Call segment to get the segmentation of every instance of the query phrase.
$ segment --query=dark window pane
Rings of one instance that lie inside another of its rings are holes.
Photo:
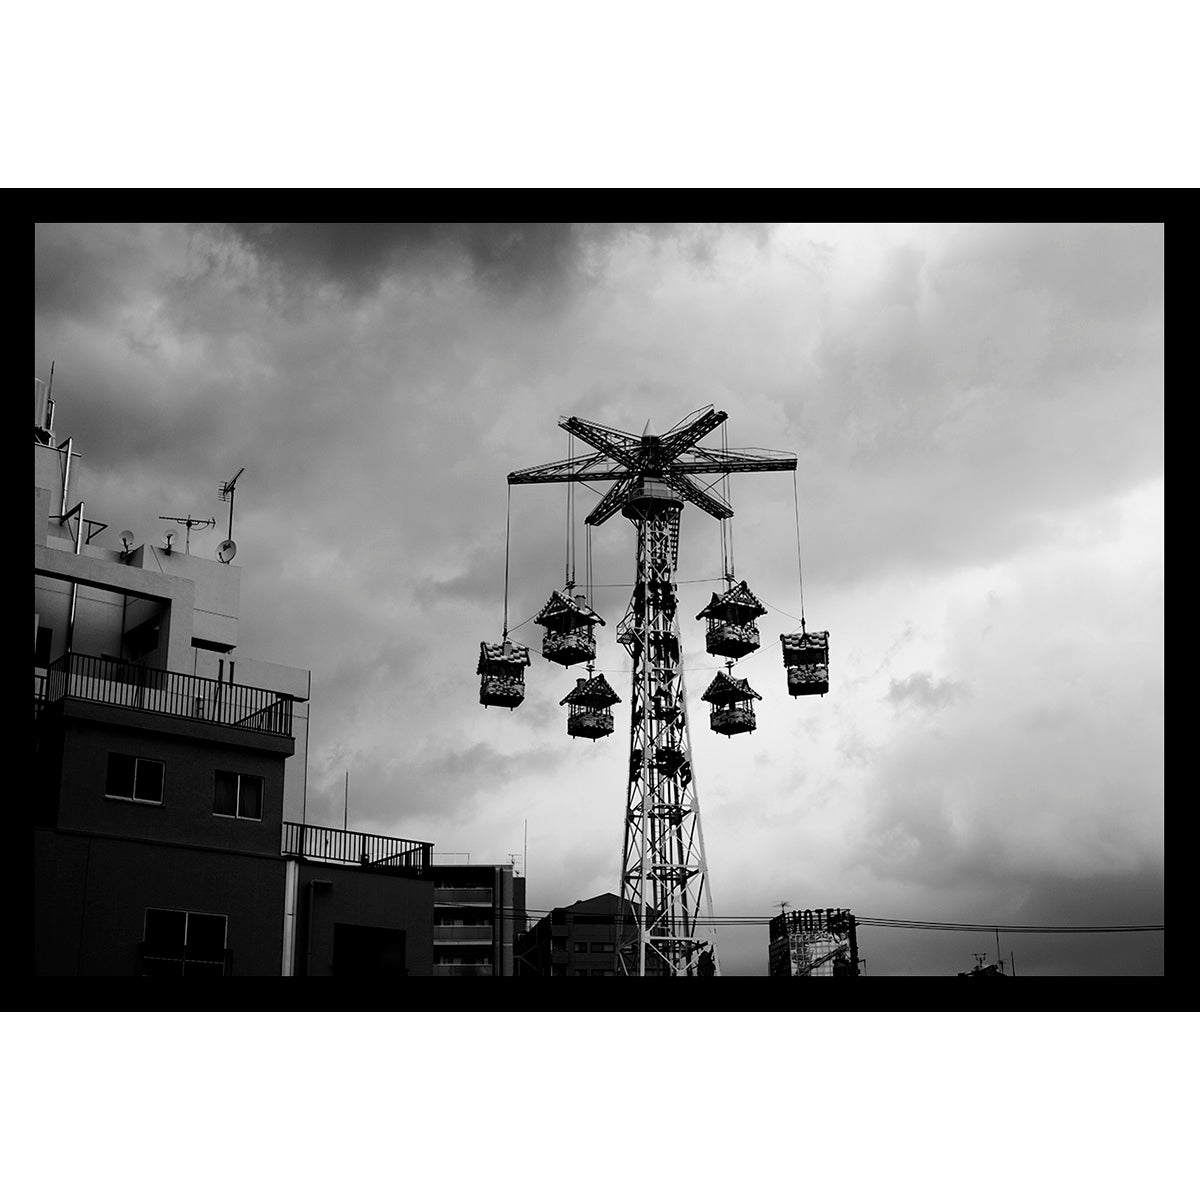
[[[158,803],[162,802],[164,765],[154,760],[138,759],[137,764],[135,786],[133,794],[135,799]]]
[[[188,917],[187,930],[187,945],[190,958],[210,958],[219,959],[223,954],[225,946],[226,917],[222,915],[190,913]]]
[[[237,816],[237,790],[238,776],[229,772],[216,771],[216,780],[214,810],[215,814],[230,816]]]
[[[239,816],[250,819],[261,820],[263,807],[262,799],[263,783],[262,778],[242,775],[240,779],[240,791]]]
[[[145,940],[148,945],[162,948],[183,949],[185,935],[186,913],[181,911],[152,909],[146,909]]]
[[[52,646],[53,632],[49,627],[40,626],[37,632],[35,646],[35,666],[49,667]]]
[[[110,753],[108,757],[108,764],[105,788],[105,795],[132,798],[134,792],[134,784],[135,758],[129,755]]]

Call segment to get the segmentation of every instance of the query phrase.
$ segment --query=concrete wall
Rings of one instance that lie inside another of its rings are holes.
[[[426,880],[418,880],[352,867],[300,862],[299,867],[298,915],[295,975],[332,975],[333,971],[335,924],[340,923],[406,931],[406,965],[411,976],[429,976],[432,964],[433,884]],[[389,997],[379,996],[379,1002],[386,1007]]]
[[[88,706],[94,711],[90,720],[64,720],[58,823],[63,828],[278,855],[282,839],[284,760],[281,752],[261,749],[272,740],[265,736],[196,725],[196,737],[180,731],[188,722],[147,715],[141,717],[126,710]],[[119,753],[157,760],[164,764],[163,801],[161,806],[104,798],[109,753]],[[265,784],[262,822],[214,815],[215,771],[221,770],[261,776]]]
[[[279,976],[282,958],[284,860],[231,854],[43,830],[35,832],[35,975],[129,976],[138,974],[138,945],[143,939],[146,907],[224,914],[228,917],[227,935],[232,975]]]

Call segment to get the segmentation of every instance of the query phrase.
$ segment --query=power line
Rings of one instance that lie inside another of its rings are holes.
[[[892,918],[868,917],[855,917],[856,925],[870,927],[971,932],[1032,933],[1089,933],[1162,932],[1166,927],[1162,924],[1126,925],[1017,925],[993,922],[985,923],[970,923],[915,921]],[[715,916],[701,923],[725,927],[736,926],[752,927],[769,925],[773,917]],[[503,910],[506,915],[519,915],[540,919],[562,909],[549,910],[529,908],[522,910],[512,908]],[[613,918],[613,912],[587,912],[571,908],[572,919],[583,921],[596,918]]]

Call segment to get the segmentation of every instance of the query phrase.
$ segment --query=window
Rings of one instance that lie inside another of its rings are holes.
[[[615,971],[604,969],[594,969],[590,972],[592,976],[610,976],[615,974]]]
[[[162,805],[163,793],[164,764],[160,761],[147,759],[119,753],[109,753],[105,790],[106,798],[158,805]]]
[[[573,976],[587,976],[588,973],[586,969],[575,969],[571,972]]]
[[[164,909],[147,908],[146,913],[140,975],[145,977],[191,975],[222,976],[226,974],[226,949],[227,919],[225,915]]]
[[[573,953],[583,953],[587,952],[587,942],[573,942]]]
[[[409,975],[406,963],[406,932],[402,930],[342,923],[334,923],[333,975],[378,978],[401,978]]]
[[[593,942],[591,945],[591,952],[596,953],[611,953],[615,951],[615,944],[610,942]]]
[[[36,632],[35,643],[35,667],[48,668],[50,664],[53,638],[53,629],[40,625]]]
[[[134,660],[142,658],[158,648],[160,627],[160,618],[156,615],[125,634],[125,647],[129,658]]]
[[[263,810],[263,781],[261,777],[217,770],[216,775],[214,810],[215,815],[261,821]]]

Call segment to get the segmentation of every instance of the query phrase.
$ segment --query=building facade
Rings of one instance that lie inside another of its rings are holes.
[[[448,867],[431,874],[432,844],[287,821],[284,812],[303,813],[310,673],[300,668],[259,662],[236,653],[241,567],[191,554],[189,546],[143,544],[126,533],[115,539],[79,496],[80,456],[70,440],[57,444],[47,390],[35,380],[34,935],[34,975],[322,975],[397,978],[410,975],[511,975],[516,914],[524,909],[524,882],[507,867]]]
[[[852,913],[845,909],[818,909],[783,912],[769,922],[769,974],[773,976],[838,976],[859,974],[859,962],[857,950],[856,923]]]
[[[629,973],[621,965],[622,954],[628,963],[636,960],[638,921],[630,903],[610,892],[551,910],[517,941],[517,973],[523,975],[560,977],[607,976]],[[647,959],[647,974],[664,974],[662,966]]]
[[[433,950],[432,973],[437,976],[512,976],[514,972],[514,942],[525,923],[525,878],[514,874],[513,864],[467,864],[434,864],[430,869],[433,891]]]

